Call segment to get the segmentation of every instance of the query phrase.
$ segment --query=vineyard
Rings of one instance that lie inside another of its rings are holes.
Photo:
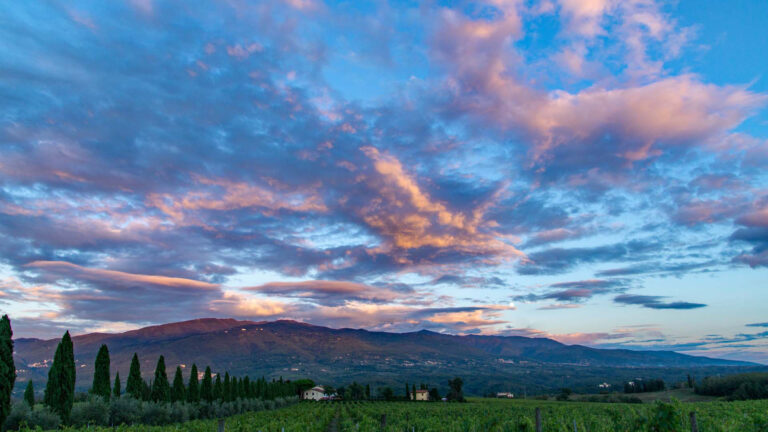
[[[698,431],[768,432],[768,401],[649,404],[613,404],[566,402],[486,400],[476,399],[465,404],[396,402],[303,402],[283,409],[243,414],[225,419],[226,432],[252,431],[271,432],[377,431],[405,432],[526,431],[535,431],[535,409],[540,407],[542,431],[582,431],[586,432],[619,431],[691,431],[689,412],[696,412]],[[218,430],[218,420],[201,420],[176,425],[152,427],[144,426],[125,426],[114,428],[91,428],[87,431],[159,432],[174,431],[211,432]]]

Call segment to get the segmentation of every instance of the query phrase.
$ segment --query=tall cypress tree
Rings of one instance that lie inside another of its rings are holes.
[[[174,402],[182,401],[186,400],[185,393],[186,393],[181,366],[177,366],[173,383],[171,390],[171,401]]]
[[[225,376],[223,382],[223,401],[228,402],[232,400],[232,390],[231,379],[228,372],[225,372]]]
[[[126,384],[126,392],[134,398],[139,400],[143,399],[144,387],[144,383],[141,376],[140,363],[137,355],[135,352],[131,362],[129,373]]]
[[[223,400],[223,388],[221,380],[220,374],[217,374],[215,382],[213,388],[213,398],[216,400]]]
[[[68,422],[74,400],[75,380],[75,366],[72,340],[68,331],[67,331],[58,345],[54,357],[53,363],[49,371],[47,384],[45,389],[44,402],[59,415],[64,423]]]
[[[15,382],[16,377],[15,366],[13,359],[13,334],[12,329],[8,315],[4,315],[0,321],[0,428],[11,411],[11,395]]]
[[[107,346],[103,344],[98,351],[95,362],[95,368],[91,393],[103,397],[105,400],[109,400],[111,392],[110,379],[110,358]]]
[[[206,368],[200,390],[200,399],[209,402],[213,401],[212,386],[212,380],[211,371],[210,367],[206,367]]]
[[[121,394],[121,385],[119,371],[116,374],[113,387],[112,394],[114,398],[119,398]]]
[[[158,360],[155,372],[153,385],[152,386],[152,393],[151,400],[158,402],[170,402],[170,387],[166,371],[164,356],[161,355]]]
[[[26,388],[24,394],[24,399],[31,408],[34,407],[35,403],[35,398],[33,381],[29,380]]]
[[[187,400],[192,403],[199,402],[200,398],[200,394],[198,378],[198,370],[196,364],[192,364],[191,370],[187,392]]]
[[[253,397],[252,394],[252,388],[250,379],[247,375],[244,379],[243,383],[244,393],[244,398],[248,398],[249,399]]]

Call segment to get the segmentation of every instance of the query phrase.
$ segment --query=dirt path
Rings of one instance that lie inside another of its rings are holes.
[[[338,409],[332,421],[328,424],[327,432],[338,432],[339,424],[340,412]]]

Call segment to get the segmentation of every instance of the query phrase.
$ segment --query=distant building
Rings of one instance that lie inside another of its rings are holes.
[[[302,399],[307,400],[323,400],[326,396],[325,389],[321,386],[317,386],[310,389],[304,391],[302,395]]]
[[[411,395],[411,399],[413,400],[420,401],[427,401],[428,399],[428,391],[423,389],[418,389],[420,390],[415,390],[415,393]]]
[[[508,392],[500,392],[496,393],[496,395],[497,398],[506,398],[510,399],[515,397],[514,396],[512,393]]]

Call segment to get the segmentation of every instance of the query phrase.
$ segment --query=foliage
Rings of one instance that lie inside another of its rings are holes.
[[[10,320],[7,315],[3,315],[2,319],[0,319],[0,427],[3,424],[6,418],[10,414],[11,408],[11,395],[14,385],[16,377],[16,370],[13,358],[13,334]]]
[[[35,404],[35,400],[34,385],[32,380],[29,380],[24,393],[24,400],[30,407],[34,407]]]
[[[637,379],[637,380],[625,382],[624,385],[624,393],[634,393],[653,392],[662,391],[666,389],[666,383],[661,379],[655,379],[647,380]]]
[[[137,399],[142,399],[144,391],[144,382],[141,376],[139,357],[135,352],[131,361],[128,378],[126,384],[126,393]]]
[[[453,401],[462,402],[464,401],[464,397],[462,389],[463,383],[462,378],[456,377],[448,382],[449,387],[450,389],[447,395],[448,401]]]
[[[110,359],[108,349],[106,345],[102,344],[97,354],[94,367],[94,371],[93,382],[91,390],[92,394],[99,396],[107,400],[109,400],[111,392],[110,379]]]
[[[614,404],[495,399],[471,400],[463,404],[393,402],[375,401],[313,402],[291,403],[286,407],[282,398],[272,401],[244,400],[200,405],[201,416],[196,416],[191,404],[165,404],[165,412],[148,406],[154,402],[137,402],[153,413],[174,421],[184,417],[186,408],[190,420],[182,425],[150,427],[140,425],[119,427],[119,432],[170,432],[180,430],[192,432],[208,432],[216,429],[217,418],[226,417],[226,430],[247,431],[319,432],[329,430],[344,432],[381,432],[381,414],[388,416],[385,432],[417,431],[422,432],[482,432],[535,431],[535,408],[541,408],[543,431],[574,431],[606,432],[621,431],[654,432],[691,431],[688,413],[696,410],[700,430],[715,432],[764,432],[768,422],[768,401],[708,402],[704,403]],[[91,428],[88,432],[111,432],[109,428]],[[281,408],[274,411],[264,411],[271,408]]]
[[[112,396],[115,398],[119,398],[121,395],[121,384],[119,372],[117,372],[115,377],[114,384],[112,392]]]
[[[161,355],[158,360],[155,372],[152,386],[151,399],[156,402],[170,402],[171,400],[170,387],[166,371],[164,356]]]
[[[70,413],[74,402],[75,378],[75,372],[74,353],[72,341],[69,333],[67,330],[58,345],[54,357],[53,363],[49,372],[45,391],[44,400],[45,404],[58,414],[63,422],[68,422]]]
[[[200,396],[198,378],[198,370],[196,364],[193,364],[191,368],[189,383],[187,389],[187,402],[197,402],[200,400]]]
[[[104,426],[109,424],[110,411],[108,402],[100,396],[93,395],[85,402],[79,402],[74,404],[70,415],[70,422],[73,426],[78,427],[92,425],[100,425]]]
[[[717,377],[707,377],[695,387],[696,394],[715,396],[725,396],[732,400],[738,400],[761,399],[768,398],[768,373],[747,373]]]
[[[186,401],[186,390],[183,378],[181,367],[177,366],[173,382],[171,389],[171,401],[173,402]]]

